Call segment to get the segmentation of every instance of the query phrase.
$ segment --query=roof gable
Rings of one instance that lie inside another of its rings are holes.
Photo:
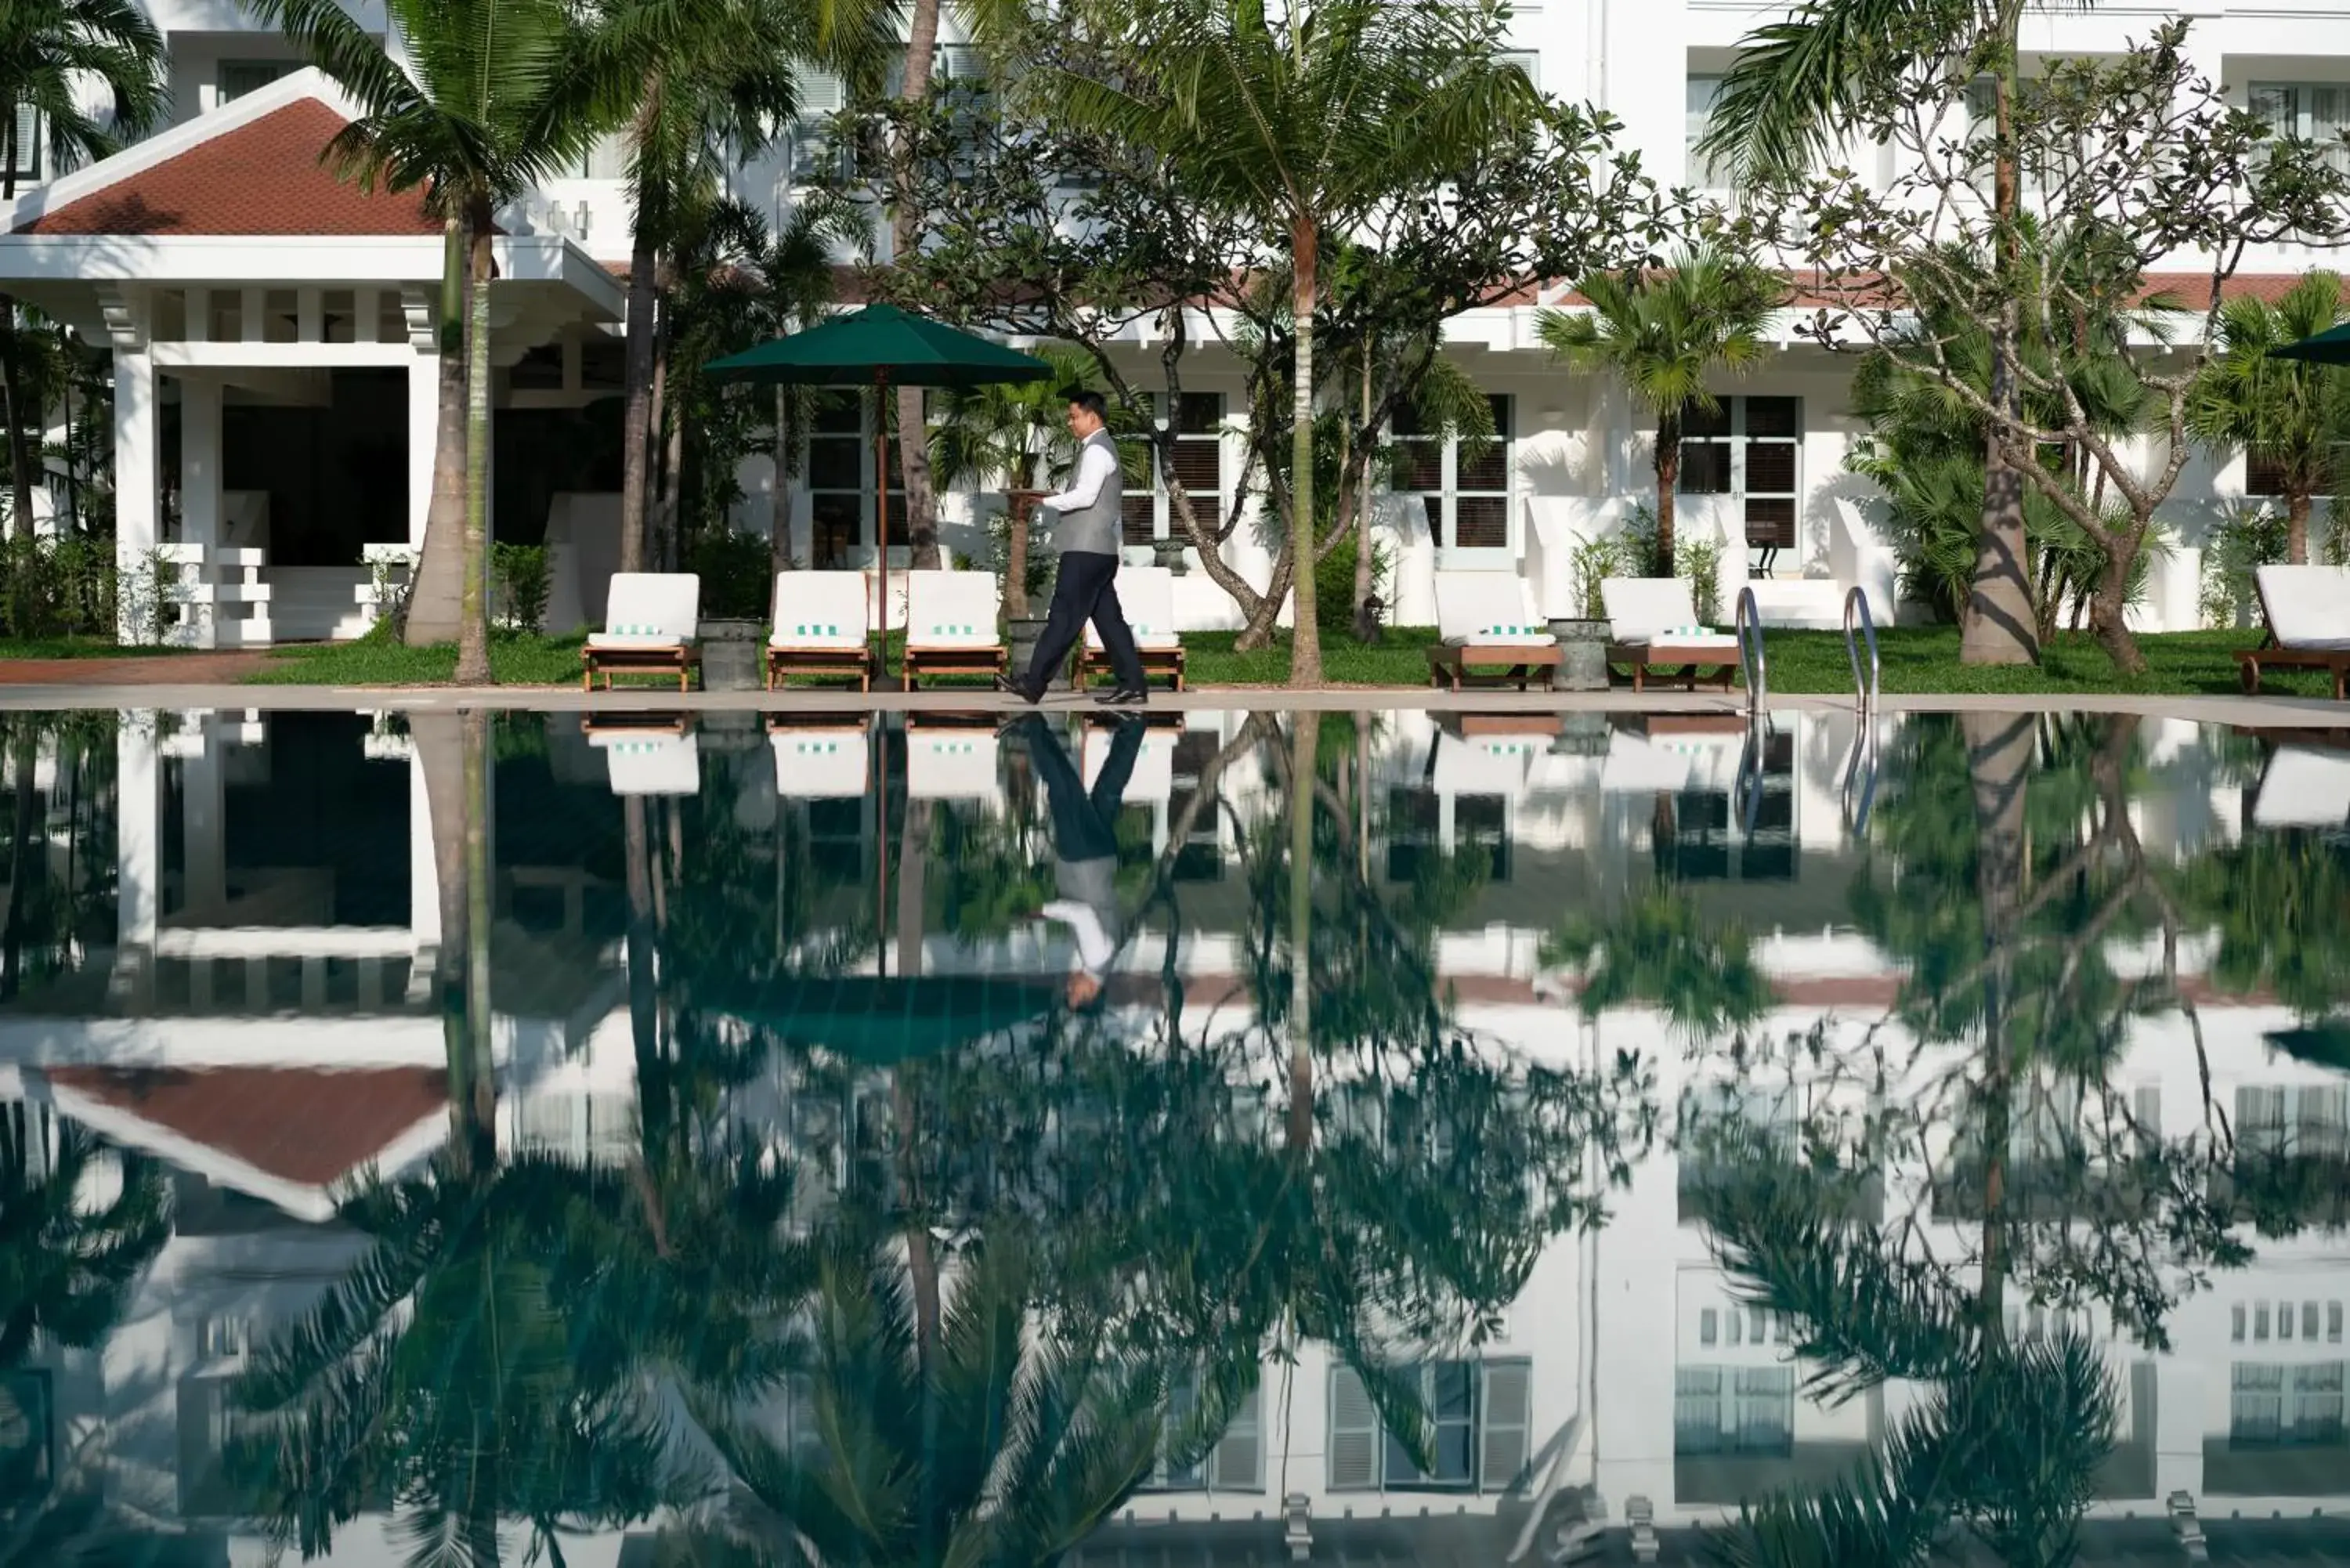
[[[45,235],[371,236],[439,234],[442,225],[425,213],[419,193],[365,192],[320,163],[320,153],[349,120],[316,71],[305,71],[250,96],[262,103],[237,100],[59,181],[19,205],[14,233]]]
[[[446,1075],[436,1068],[396,1067],[331,1071],[315,1068],[220,1067],[197,1070],[61,1065],[47,1070],[48,1081],[197,1146],[218,1151],[268,1177],[307,1187],[325,1188],[374,1161],[423,1118],[446,1111]]]

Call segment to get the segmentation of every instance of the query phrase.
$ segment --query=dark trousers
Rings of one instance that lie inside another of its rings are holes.
[[[1103,768],[1089,793],[1066,746],[1039,716],[1028,715],[1030,763],[1045,788],[1055,856],[1061,861],[1078,862],[1112,857],[1117,854],[1116,824],[1147,727],[1138,716],[1118,726]]]
[[[1045,627],[1038,640],[1026,678],[1031,688],[1042,690],[1062,668],[1088,618],[1097,628],[1119,689],[1141,690],[1146,682],[1137,646],[1113,586],[1119,558],[1114,553],[1068,552],[1061,555]]]

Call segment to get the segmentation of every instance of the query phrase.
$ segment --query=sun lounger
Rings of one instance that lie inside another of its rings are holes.
[[[1185,653],[1174,628],[1173,574],[1165,567],[1120,566],[1114,582],[1122,610],[1134,635],[1146,679],[1165,675],[1178,692],[1185,688]],[[1090,620],[1086,627],[1073,681],[1074,689],[1083,691],[1091,671],[1109,668],[1105,649]]]
[[[993,725],[986,722],[938,722],[910,716],[905,733],[906,787],[909,799],[941,801],[983,801],[993,806],[1001,801],[1000,740]]]
[[[1132,770],[1121,798],[1127,805],[1166,804],[1171,799],[1174,786],[1174,755],[1184,729],[1179,724],[1149,726],[1140,740]],[[1088,790],[1095,784],[1107,762],[1118,732],[1114,725],[1088,724],[1083,737],[1082,776]]]
[[[1726,690],[1740,665],[1736,636],[1698,623],[1690,583],[1678,577],[1607,579],[1602,585],[1603,602],[1609,620],[1609,639],[1604,656],[1610,666],[1628,666],[1635,691],[1644,690],[1648,674],[1680,671],[1692,690],[1705,670],[1711,669]]]
[[[868,794],[870,742],[868,721],[861,716],[847,722],[828,724],[795,715],[788,722],[770,723],[769,737],[775,755],[778,794],[789,799],[854,799]]]
[[[608,691],[614,673],[675,674],[681,691],[686,691],[699,664],[698,630],[699,578],[695,574],[616,573],[609,580],[605,629],[589,635],[583,648],[583,690],[592,690],[598,675]]]
[[[2341,828],[2350,826],[2350,752],[2302,744],[2285,744],[2272,753],[2263,770],[2252,812],[2253,825],[2265,828],[2296,827]]]
[[[2268,636],[2259,648],[2236,652],[2242,685],[2247,693],[2258,694],[2264,668],[2301,668],[2324,670],[2331,675],[2334,700],[2345,701],[2350,686],[2350,566],[2271,565],[2256,568],[2256,586],[2268,626]]]
[[[586,734],[590,745],[605,753],[612,794],[621,796],[681,796],[699,794],[698,738],[678,719],[636,723],[590,725]]]
[[[874,596],[864,574],[855,571],[789,571],[776,574],[774,590],[772,629],[766,650],[764,686],[775,691],[793,673],[843,677],[856,680],[861,691],[868,691],[875,664],[869,636]]]
[[[995,576],[987,572],[922,570],[908,573],[907,633],[901,666],[904,687],[911,691],[920,678],[941,674],[1000,675],[1007,669],[1007,651],[998,632],[998,589]]]
[[[1429,766],[1429,783],[1438,794],[1450,796],[1476,795],[1517,799],[1524,794],[1534,759],[1548,752],[1553,737],[1534,730],[1510,734],[1480,729],[1480,733],[1460,733],[1440,729]]]
[[[1555,670],[1562,656],[1556,640],[1534,614],[1529,584],[1512,571],[1438,571],[1434,582],[1440,642],[1428,649],[1431,684],[1456,690],[1471,683],[1514,684],[1525,691],[1537,670]],[[1500,667],[1505,671],[1497,677],[1479,678],[1471,673],[1471,666]]]

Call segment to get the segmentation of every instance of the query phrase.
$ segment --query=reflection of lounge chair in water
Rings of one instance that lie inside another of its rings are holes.
[[[2263,770],[2252,812],[2253,825],[2265,828],[2292,827],[2350,827],[2350,752],[2300,744],[2279,745],[2270,756]]]
[[[1045,788],[1055,857],[1055,898],[1041,909],[1042,917],[1068,926],[1077,951],[1066,994],[1072,1007],[1087,1007],[1101,995],[1105,976],[1122,940],[1124,922],[1118,903],[1116,823],[1148,728],[1139,715],[1119,724],[1090,790],[1087,788],[1062,742],[1040,716],[1031,714],[1017,726],[1027,742],[1032,768]]]
[[[681,720],[637,723],[604,722],[585,726],[589,745],[605,753],[612,794],[621,796],[665,796],[698,794],[699,786],[698,737],[687,731]]]

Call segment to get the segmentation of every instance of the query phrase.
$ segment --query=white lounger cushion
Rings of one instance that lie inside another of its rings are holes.
[[[1174,785],[1174,754],[1180,730],[1155,728],[1147,731],[1140,741],[1132,771],[1121,798],[1127,804],[1165,804],[1170,799]],[[1088,725],[1084,738],[1082,776],[1088,790],[1096,784],[1107,763],[1116,732]]]
[[[642,649],[687,646],[697,639],[699,579],[696,574],[615,573],[610,579],[605,628],[587,639],[590,648]]]
[[[872,615],[873,591],[864,573],[854,571],[794,571],[776,574],[773,600],[771,647],[795,649],[859,649],[867,645]]]
[[[1182,646],[1174,628],[1173,574],[1165,567],[1121,566],[1116,574],[1115,587],[1123,612],[1139,649],[1153,650],[1173,649]],[[1087,647],[1094,652],[1103,651],[1104,646],[1090,619],[1086,626]]]
[[[1698,622],[1690,582],[1677,577],[1610,578],[1602,583],[1603,602],[1608,617],[1610,641],[1623,646],[1638,646],[1657,643],[1736,654],[1737,643],[1735,634],[1719,632]]]
[[[2340,827],[2350,824],[2350,752],[2301,745],[2283,745],[2272,755],[2264,768],[2253,813],[2254,825],[2264,827]]]
[[[982,649],[1001,646],[997,630],[998,594],[994,575],[977,571],[923,570],[908,573],[908,646],[919,649]]]
[[[953,727],[938,729],[909,729],[906,740],[907,791],[910,799],[996,800],[999,796],[999,738],[993,731],[982,728]]]
[[[2350,566],[2267,565],[2255,569],[2259,594],[2276,640],[2282,648],[2315,651],[2350,650]]]
[[[611,792],[621,796],[691,795],[699,793],[698,736],[694,735],[610,733],[590,734],[590,745],[606,753]]]
[[[1446,646],[1549,647],[1556,641],[1534,613],[1529,585],[1513,571],[1438,571],[1434,582],[1440,636]]]
[[[800,799],[840,799],[862,797],[868,790],[869,737],[866,728],[835,728],[780,729],[771,732],[779,795]]]
[[[1430,781],[1436,793],[1446,795],[1482,794],[1516,798],[1523,793],[1534,758],[1549,751],[1552,738],[1545,734],[1461,736],[1440,731]]]

